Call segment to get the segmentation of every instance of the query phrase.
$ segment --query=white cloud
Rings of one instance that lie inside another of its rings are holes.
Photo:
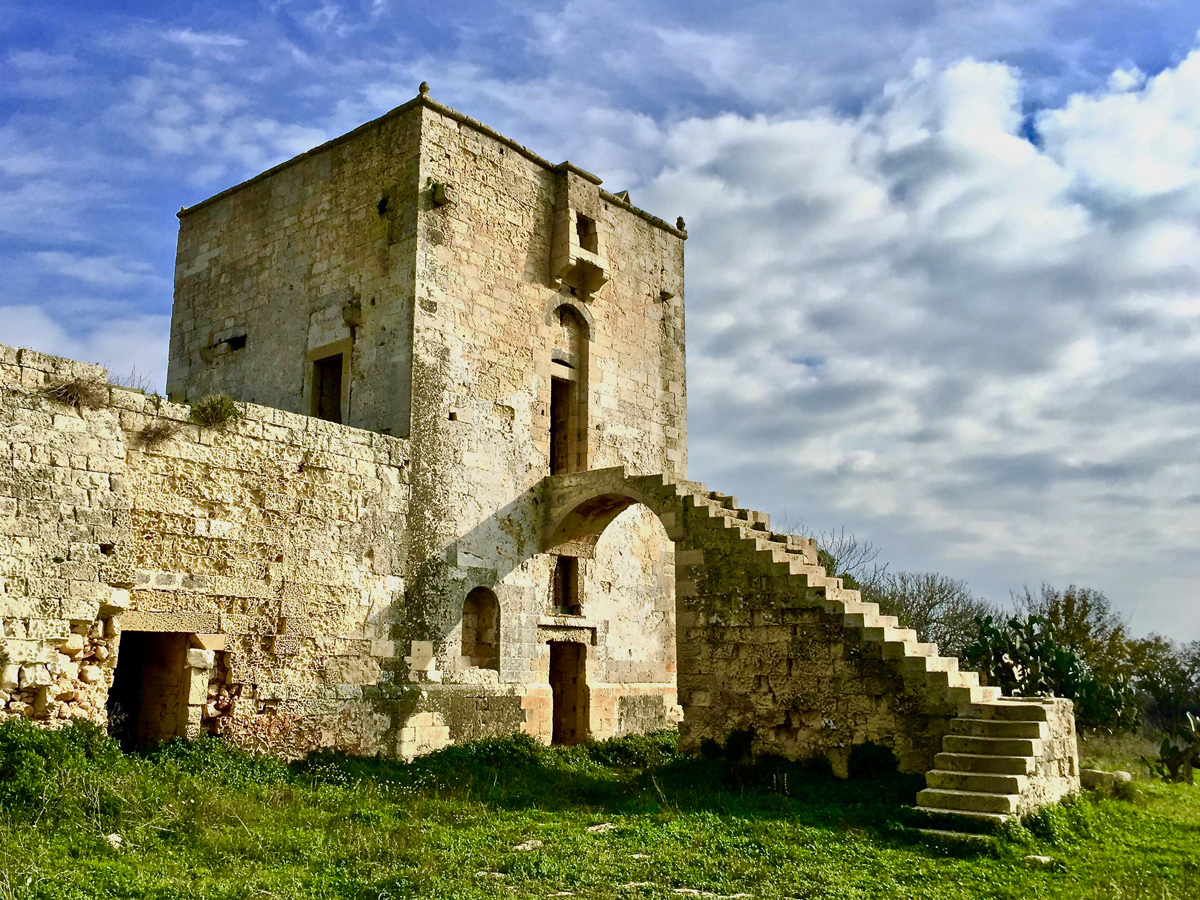
[[[225,33],[201,32],[187,28],[169,30],[165,36],[170,41],[184,46],[195,54],[217,51],[224,49],[244,47],[248,42],[243,38]]]
[[[0,305],[0,341],[10,346],[29,348],[41,352],[104,365],[113,377],[124,378],[132,374],[147,380],[151,390],[165,391],[170,316],[156,315],[139,315],[109,318],[82,335],[72,333],[40,307],[31,305]]]
[[[88,256],[62,251],[44,251],[33,254],[40,265],[46,269],[93,285],[120,290],[139,288],[170,290],[170,282],[157,273],[148,262],[118,258],[113,256]]]
[[[1199,92],[1190,89],[1198,54],[1148,82],[1142,93],[1093,93],[1040,116],[1048,131],[1044,150],[1023,138],[1019,72],[1003,65],[966,61],[947,68],[921,64],[860,115],[692,119],[667,130],[665,171],[637,194],[653,211],[683,211],[689,226],[689,360],[693,475],[757,501],[798,511],[814,526],[858,525],[903,564],[972,576],[996,599],[1022,582],[1079,580],[1106,589],[1143,629],[1195,630],[1195,623],[1159,600],[1158,569],[1200,580],[1200,565],[1187,552],[1199,542],[1200,459],[1171,448],[1200,445],[1200,222],[1161,214],[1157,184],[1102,153],[1105,141],[1126,141],[1110,157],[1142,155],[1145,167],[1167,164],[1173,189],[1188,193],[1200,175],[1200,161],[1185,142],[1153,147],[1138,134],[1170,132],[1191,119]],[[1122,198],[1121,227],[1110,223],[1111,197]]]
[[[1200,49],[1187,56],[1176,68],[1168,69],[1147,81],[1138,91],[1127,88],[1090,95],[1075,95],[1064,108],[1045,111],[1037,119],[1049,154],[1090,188],[1117,202],[1183,190],[1189,193],[1188,208],[1193,215],[1200,212],[1200,127]]]

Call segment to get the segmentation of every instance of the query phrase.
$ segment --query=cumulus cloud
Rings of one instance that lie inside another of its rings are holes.
[[[998,598],[1021,581],[1084,580],[1107,589],[1149,629],[1195,629],[1177,608],[1158,604],[1157,560],[1172,559],[1173,577],[1200,577],[1189,551],[1200,539],[1193,498],[1200,489],[1200,461],[1188,450],[1200,441],[1200,316],[1200,220],[1187,214],[1200,198],[1200,157],[1189,139],[1153,140],[1195,127],[1199,51],[1135,89],[1126,84],[1071,100],[1038,116],[1043,147],[1026,139],[1019,72],[1005,65],[968,60],[948,67],[919,64],[856,117],[823,112],[794,117],[692,119],[669,129],[665,170],[643,190],[652,209],[683,210],[689,224],[689,361],[693,474],[817,523],[852,525],[917,566],[976,576],[979,586]]]

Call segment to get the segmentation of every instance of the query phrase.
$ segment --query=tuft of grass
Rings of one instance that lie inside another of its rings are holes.
[[[223,394],[213,394],[205,397],[192,406],[190,412],[190,418],[195,424],[219,430],[223,430],[244,418],[245,414],[241,405],[230,396]]]
[[[148,449],[155,449],[175,437],[179,430],[179,425],[175,421],[167,419],[158,419],[144,426],[138,434],[138,441],[141,446]]]
[[[108,383],[112,385],[137,390],[149,395],[153,382],[151,376],[139,373],[134,366],[129,373],[123,376],[119,376],[109,373]]]
[[[72,379],[61,381],[44,389],[44,394],[58,402],[76,409],[97,409],[107,406],[109,402],[108,384],[99,378],[76,377]]]

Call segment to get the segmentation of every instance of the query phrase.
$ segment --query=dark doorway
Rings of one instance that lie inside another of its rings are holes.
[[[571,450],[572,410],[571,396],[573,385],[567,379],[551,378],[550,434],[550,474],[564,474],[571,471]]]
[[[317,360],[313,363],[313,383],[312,387],[313,405],[313,414],[318,418],[341,424],[343,420],[342,397],[343,353],[334,355]]]
[[[121,635],[113,683],[108,695],[107,708],[110,732],[126,750],[154,744],[185,733],[187,721],[187,671],[185,667],[188,636],[180,633],[127,631]]]
[[[586,646],[580,643],[566,642],[550,642],[550,682],[552,691],[553,715],[552,744],[573,745],[588,739],[588,716],[589,718],[586,676]]]

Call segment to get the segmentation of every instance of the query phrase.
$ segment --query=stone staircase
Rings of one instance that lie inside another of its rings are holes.
[[[958,659],[940,655],[936,644],[921,642],[914,630],[901,627],[896,617],[882,614],[877,604],[863,601],[858,590],[847,589],[840,578],[830,576],[818,562],[815,540],[772,531],[768,514],[739,507],[736,498],[690,481],[674,481],[662,476],[628,476],[622,469],[573,474],[552,516],[562,538],[570,510],[589,508],[607,523],[613,516],[613,497],[635,498],[656,510],[676,543],[678,590],[689,582],[682,559],[706,559],[717,547],[724,548],[719,565],[739,567],[753,574],[762,591],[786,598],[785,608],[818,607],[840,624],[848,647],[857,636],[862,645],[877,644],[881,655],[903,679],[904,693],[916,702],[935,729],[931,738],[942,743],[926,776],[927,787],[918,794],[915,812],[929,837],[979,834],[1064,795],[1058,784],[1046,789],[1048,739],[1055,728],[1063,730],[1062,714],[1052,701],[1045,703],[1001,698],[1000,688],[981,685],[976,672],[960,671]],[[579,503],[588,479],[595,480],[593,500]],[[756,647],[746,645],[737,655],[755,659]],[[1078,789],[1077,760],[1061,766],[1070,769]],[[1069,752],[1074,753],[1073,725],[1069,724]]]
[[[758,553],[769,554],[772,562],[786,567],[789,575],[805,577],[809,585],[824,588],[824,610],[841,616],[843,625],[860,633],[863,641],[881,644],[884,657],[898,662],[907,681],[917,681],[927,694],[939,695],[958,707],[959,715],[951,720],[949,733],[943,738],[943,751],[935,756],[935,768],[926,774],[927,788],[918,793],[916,811],[925,827],[916,829],[925,837],[950,841],[970,841],[973,835],[994,830],[1022,812],[1022,797],[1027,791],[1046,732],[1046,709],[1035,703],[1002,699],[1000,688],[980,685],[978,673],[959,670],[959,659],[939,655],[936,644],[920,642],[915,630],[901,627],[897,617],[881,614],[878,604],[863,601],[859,591],[845,588],[841,578],[831,577],[817,561],[817,545],[814,539],[771,531],[768,514],[739,507],[735,497],[706,489],[702,484],[687,481],[676,486],[687,502],[713,522],[713,526],[732,530],[742,541],[752,541]]]
[[[927,788],[917,795],[917,808],[932,827],[921,831],[934,837],[948,833],[990,831],[1027,811],[1026,799],[1049,733],[1047,707],[1036,702],[998,699],[989,702],[969,705],[950,724],[950,731],[943,739],[944,750],[935,756],[935,768],[926,774]]]
[[[984,704],[1000,698],[1000,688],[981,686],[977,672],[960,671],[958,658],[940,656],[936,644],[919,642],[916,630],[901,627],[897,617],[882,614],[877,603],[863,601],[858,590],[845,588],[841,578],[829,576],[817,560],[817,547],[815,539],[772,532],[768,514],[738,507],[736,497],[709,490],[698,482],[677,482],[677,490],[691,506],[711,519],[715,526],[734,531],[741,540],[752,541],[758,553],[770,554],[770,560],[789,575],[805,577],[808,586],[824,588],[823,607],[828,613],[839,614],[844,625],[861,633],[863,641],[881,644],[884,658],[898,661],[906,679],[920,682],[921,686],[955,704]]]

